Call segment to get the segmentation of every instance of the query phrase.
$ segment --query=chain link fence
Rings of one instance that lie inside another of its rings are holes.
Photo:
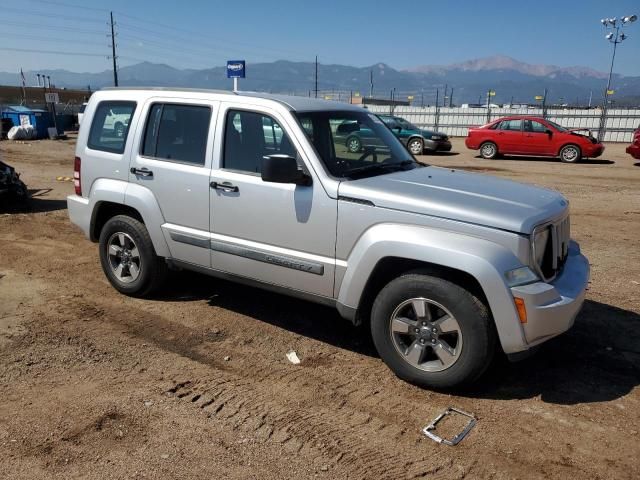
[[[482,125],[490,121],[501,117],[513,115],[533,115],[542,117],[568,128],[590,129],[592,135],[608,142],[618,142],[631,143],[634,130],[640,126],[640,109],[607,109],[604,116],[602,136],[600,130],[603,113],[600,108],[588,109],[549,108],[544,110],[540,108],[485,108],[436,107],[393,106],[383,105],[370,105],[366,108],[375,113],[396,115],[422,128],[441,131],[452,137],[465,137],[469,127]]]

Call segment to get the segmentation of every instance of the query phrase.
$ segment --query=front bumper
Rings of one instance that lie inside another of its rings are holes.
[[[511,288],[512,296],[523,299],[526,307],[527,321],[522,325],[526,342],[523,350],[533,347],[568,330],[572,325],[583,304],[589,280],[590,270],[588,260],[581,254],[579,246],[576,242],[571,242],[569,249],[569,254],[561,274],[551,283],[538,282],[526,285]]]
[[[424,148],[425,150],[434,152],[439,151],[450,151],[452,147],[450,140],[438,140],[424,139]]]
[[[591,146],[587,147],[583,149],[583,153],[584,157],[589,158],[596,158],[600,156],[601,156],[605,149],[604,145],[600,144],[594,144]]]
[[[630,154],[633,158],[638,159],[640,159],[640,143],[636,144],[634,143],[626,148],[626,153]]]

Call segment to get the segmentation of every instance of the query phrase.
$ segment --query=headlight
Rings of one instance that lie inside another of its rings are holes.
[[[441,136],[437,135],[432,135],[431,138],[431,140],[441,140],[442,138]]]
[[[535,232],[533,238],[533,256],[534,264],[537,268],[541,267],[548,240],[549,240],[549,228],[545,228]]]
[[[539,278],[528,266],[524,266],[519,268],[505,272],[505,276],[507,283],[509,287],[513,287],[530,283],[532,283],[539,280]]]

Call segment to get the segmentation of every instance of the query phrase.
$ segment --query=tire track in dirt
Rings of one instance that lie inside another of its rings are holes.
[[[312,368],[303,368],[285,364],[263,364],[247,360],[252,354],[232,363],[218,361],[214,354],[202,352],[201,346],[212,343],[205,330],[199,331],[168,320],[159,315],[111,305],[108,316],[91,317],[87,323],[99,322],[106,328],[154,345],[163,352],[178,355],[197,364],[198,375],[178,380],[161,388],[168,396],[193,405],[195,412],[202,413],[215,424],[247,436],[253,442],[277,444],[289,452],[302,455],[318,466],[335,468],[361,475],[365,473],[373,478],[415,478],[446,471],[448,478],[457,478],[452,470],[453,460],[447,455],[437,451],[419,436],[419,426],[402,427],[410,413],[419,407],[415,399],[405,397],[403,406],[395,413],[389,410],[403,403],[399,394],[387,396],[383,403],[371,392],[360,387],[362,378],[355,377],[348,382],[329,382]],[[61,315],[82,317],[83,312],[106,308],[99,301],[88,303],[84,299],[71,305],[60,306]],[[91,331],[91,325],[86,325],[86,331]],[[259,366],[260,375],[254,375]]]

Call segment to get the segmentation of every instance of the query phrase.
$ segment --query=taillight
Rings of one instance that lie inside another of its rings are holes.
[[[81,171],[81,158],[76,156],[74,160],[74,180],[75,194],[80,196],[82,195],[80,171]]]

